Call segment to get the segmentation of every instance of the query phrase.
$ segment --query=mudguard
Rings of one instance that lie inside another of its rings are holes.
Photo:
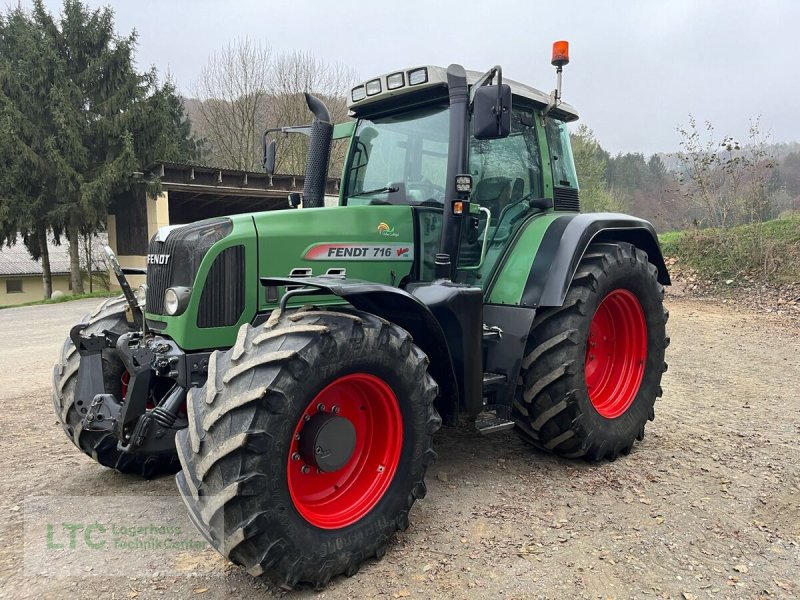
[[[445,334],[439,322],[427,305],[406,291],[387,285],[333,276],[306,277],[265,277],[260,280],[263,286],[293,286],[292,295],[304,296],[296,286],[302,286],[340,297],[357,309],[377,315],[406,329],[420,348],[426,353],[430,361],[429,372],[440,387],[440,398],[437,403],[448,422],[458,417],[459,397],[459,388],[455,374],[453,361]]]
[[[512,247],[506,260],[517,253],[529,256],[530,264],[526,281],[518,283],[516,294],[499,296],[490,289],[488,297],[490,303],[511,304],[532,308],[562,305],[578,265],[591,242],[608,241],[621,241],[630,243],[647,253],[649,261],[658,269],[658,281],[663,285],[670,285],[670,279],[654,228],[648,221],[627,215],[616,213],[554,214],[540,238],[535,240],[533,247]],[[520,255],[514,257],[518,264]]]

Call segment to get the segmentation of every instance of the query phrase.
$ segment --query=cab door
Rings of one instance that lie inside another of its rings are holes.
[[[542,158],[539,146],[535,111],[519,103],[512,110],[510,135],[504,138],[491,140],[477,140],[472,136],[469,147],[469,169],[473,179],[471,199],[471,214],[462,229],[459,263],[459,280],[483,287],[503,252],[516,232],[534,210],[529,207],[529,200],[544,197],[542,169]],[[485,255],[482,255],[485,239],[486,245]]]

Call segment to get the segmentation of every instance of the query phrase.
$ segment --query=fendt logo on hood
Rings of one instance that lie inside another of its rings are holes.
[[[165,265],[169,262],[170,256],[169,254],[147,254],[147,265]]]

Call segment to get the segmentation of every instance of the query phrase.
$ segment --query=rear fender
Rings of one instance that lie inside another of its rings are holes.
[[[533,262],[525,285],[520,304],[529,307],[562,306],[579,263],[591,243],[602,241],[617,241],[628,242],[647,253],[649,262],[655,266],[658,272],[658,281],[663,285],[670,285],[670,279],[654,228],[648,221],[627,215],[614,213],[588,213],[573,215],[565,215],[553,221],[544,234]]]
[[[272,277],[260,278],[263,286],[303,286],[340,297],[357,309],[374,314],[400,326],[410,333],[416,345],[424,351],[430,360],[429,371],[439,386],[439,397],[437,407],[447,422],[454,423],[458,416],[459,404],[459,388],[449,347],[442,327],[430,309],[416,297],[400,289],[386,285],[345,278],[324,277]]]

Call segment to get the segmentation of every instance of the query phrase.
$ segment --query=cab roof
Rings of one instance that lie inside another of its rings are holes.
[[[370,79],[351,89],[348,100],[348,107],[354,116],[361,116],[372,112],[379,107],[384,110],[390,106],[397,106],[399,102],[388,100],[405,95],[417,95],[424,91],[428,97],[435,94],[438,89],[444,96],[447,88],[447,68],[431,65],[422,65],[401,70],[392,71]],[[546,107],[550,99],[549,94],[522,83],[503,77],[503,83],[510,85],[512,95],[530,100],[542,107]],[[578,119],[578,113],[571,105],[562,102],[552,111],[553,116],[564,121],[574,121]],[[484,73],[468,69],[466,72],[468,85],[472,86]],[[390,89],[390,78],[394,89]]]

